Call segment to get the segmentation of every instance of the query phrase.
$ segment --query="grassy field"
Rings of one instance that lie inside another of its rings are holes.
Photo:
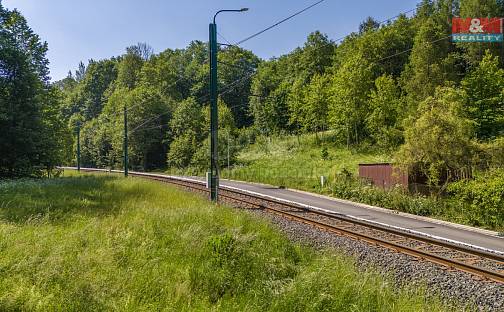
[[[66,176],[54,180],[0,182],[0,311],[107,311],[111,310],[130,311],[238,310],[243,311],[442,311],[449,310],[435,299],[426,299],[422,290],[405,289],[394,290],[391,282],[372,272],[358,272],[350,259],[338,255],[333,251],[317,252],[290,242],[264,221],[245,213],[225,207],[216,207],[205,200],[162,184],[132,178],[126,179],[115,176]]]

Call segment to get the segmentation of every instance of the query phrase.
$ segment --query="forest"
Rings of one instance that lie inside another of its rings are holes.
[[[317,30],[309,34],[304,45],[285,55],[263,61],[252,52],[235,45],[221,47],[219,53],[219,141],[233,140],[230,167],[242,148],[261,137],[313,133],[318,137],[331,132],[331,144],[348,149],[364,149],[389,153],[397,164],[424,175],[430,185],[439,185],[469,176],[474,172],[494,172],[504,165],[504,48],[502,43],[451,43],[451,17],[504,16],[504,3],[500,0],[423,0],[412,15],[403,14],[382,22],[369,17],[361,23],[358,30],[341,39],[332,39]],[[156,54],[146,42],[127,47],[124,54],[106,59],[83,62],[63,80],[50,82],[47,56],[48,44],[32,31],[20,12],[0,6],[0,177],[40,176],[58,166],[76,163],[76,133],[80,133],[83,166],[121,168],[123,159],[124,111],[127,110],[130,167],[137,170],[193,169],[203,172],[208,168],[209,142],[209,71],[207,42],[193,41],[184,49],[168,49]],[[220,159],[221,168],[228,166],[224,142]]]

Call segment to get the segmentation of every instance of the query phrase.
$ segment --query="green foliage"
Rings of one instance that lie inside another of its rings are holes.
[[[470,218],[471,223],[477,225],[484,225],[496,228],[504,228],[504,169],[494,169],[483,174],[477,175],[475,179],[468,181],[464,180],[451,184],[448,189],[451,194],[461,202],[462,202]]]
[[[204,131],[205,119],[201,108],[197,102],[192,98],[189,98],[178,105],[170,122],[170,128],[174,139],[170,145],[170,148],[168,154],[168,167],[184,168],[188,166],[199,147],[204,136]]]
[[[476,133],[477,137],[484,140],[491,139],[504,135],[504,69],[499,67],[499,62],[498,57],[493,57],[488,49],[483,59],[476,68],[469,73],[462,81],[462,87],[466,94],[466,104],[464,107],[466,113],[476,124]]]
[[[473,123],[463,115],[461,100],[462,96],[458,90],[446,87],[437,89],[435,95],[420,103],[417,116],[412,117],[411,126],[405,130],[405,143],[400,149],[397,156],[397,161],[411,172],[419,172],[428,178],[429,184],[436,185],[454,180],[458,177],[457,172],[464,170],[470,171],[476,150],[475,144],[471,139],[473,135]]]
[[[436,87],[445,85],[449,77],[448,72],[453,66],[449,62],[448,54],[449,44],[446,40],[439,42],[437,40],[448,35],[446,30],[432,18],[428,18],[425,22],[422,23],[414,39],[414,45],[410,56],[410,60],[401,77],[404,90],[407,92],[410,109],[410,113],[414,114],[419,103],[434,94]]]
[[[478,156],[479,158],[478,162],[480,167],[483,169],[492,168],[504,168],[504,137],[500,137],[500,138],[487,142],[479,144],[479,150],[481,151]]]
[[[460,17],[500,17],[504,16],[504,4],[502,0],[465,0],[460,2]],[[460,43],[457,45],[464,50],[464,56],[467,62],[473,66],[473,67],[478,65],[485,55],[485,49],[489,49],[489,53],[495,56],[500,55],[502,47],[500,43],[493,43],[485,44],[484,50],[480,44]],[[504,60],[500,60],[501,67],[503,66]]]
[[[366,32],[376,30],[380,27],[380,23],[370,16],[369,15],[359,26],[359,33],[362,34]]]
[[[175,136],[179,136],[191,130],[200,135],[203,131],[204,123],[204,116],[201,108],[198,104],[192,97],[186,100],[181,102],[177,107],[170,122],[169,122],[172,134]]]
[[[170,145],[170,147],[167,158],[168,164],[169,167],[173,167],[181,169],[188,167],[192,160],[195,153],[199,146],[199,143],[196,138],[196,134],[192,131],[180,135],[174,139]]]
[[[31,30],[23,16],[17,10],[9,11],[0,6],[0,134],[0,178],[8,178],[32,175],[41,175],[37,171],[42,167],[49,172],[57,165],[69,158],[68,149],[71,145],[68,130],[60,115],[61,95],[58,91],[48,85],[48,61],[46,57],[47,43],[41,42],[39,37]]]
[[[329,85],[330,81],[329,76],[322,76],[315,74],[312,78],[310,84],[305,87],[304,94],[304,99],[305,103],[302,107],[302,122],[303,128],[311,132],[317,132],[327,130],[328,122],[328,115],[327,113],[330,101]]]
[[[145,56],[142,55],[141,43],[137,45],[126,48],[127,53],[123,56],[119,63],[118,67],[117,82],[116,82],[119,87],[124,87],[129,89],[133,89],[136,85],[139,79],[139,74],[143,66]],[[145,57],[148,59],[150,56]]]
[[[329,153],[327,147],[323,147],[321,151],[321,158],[324,160],[329,160]]]
[[[76,106],[76,110],[82,114],[85,118],[86,121],[97,117],[101,112],[107,100],[107,92],[117,77],[117,62],[114,58],[110,60],[90,61],[87,67],[85,76],[76,91],[77,93],[75,102],[69,104]]]
[[[331,91],[333,95],[329,107],[328,117],[333,128],[344,138],[346,138],[347,145],[354,144],[358,144],[364,139],[365,133],[365,120],[369,112],[368,103],[369,93],[372,88],[374,79],[373,78],[372,67],[362,55],[355,54],[348,59],[337,71],[334,76],[332,82]]]
[[[42,100],[44,104],[42,107],[41,118],[42,124],[40,144],[41,145],[40,158],[40,164],[49,170],[53,170],[56,165],[60,165],[69,161],[72,157],[72,152],[71,148],[73,143],[71,132],[64,120],[61,110],[63,99],[63,94],[57,89],[52,87],[43,94]]]
[[[441,196],[436,197],[410,194],[407,190],[397,187],[387,190],[383,190],[357,178],[358,174],[358,163],[380,163],[393,161],[390,155],[360,150],[350,150],[330,144],[334,141],[335,136],[332,132],[319,133],[319,141],[314,134],[301,135],[299,139],[295,136],[257,138],[256,143],[244,149],[237,157],[237,165],[229,172],[223,169],[222,176],[231,179],[263,183],[276,186],[282,185],[289,188],[324,194],[334,197],[372,205],[398,211],[441,219],[452,222],[498,230],[504,229],[503,217],[494,222],[484,216],[483,210],[472,210],[467,207],[470,203],[459,196],[455,197],[453,192],[445,193]],[[503,160],[504,142],[498,141],[484,145],[487,166],[497,166],[497,159]],[[328,178],[325,188],[320,188],[320,175]],[[478,176],[477,181],[484,181],[483,177]],[[321,140],[324,147],[320,148]],[[328,158],[324,160],[327,151]]]
[[[356,175],[359,163],[390,162],[390,157],[385,154],[379,154],[361,150],[349,150],[333,144],[337,134],[331,131],[314,134],[303,134],[299,136],[292,135],[288,136],[257,137],[252,145],[246,142],[246,146],[237,156],[236,164],[230,171],[222,170],[221,174],[225,177],[232,179],[263,183],[279,186],[279,185],[311,191],[318,191],[320,176],[332,176],[347,169]]]
[[[394,80],[391,76],[384,75],[379,77],[375,81],[375,90],[371,91],[369,103],[370,107],[372,113],[368,115],[366,121],[369,131],[377,146],[383,149],[396,149],[403,141],[401,128],[402,120],[404,116],[404,102],[400,99],[399,89]]]
[[[0,187],[0,225],[2,256],[0,260],[0,310],[12,311],[19,310],[42,311],[166,310],[181,311],[318,311],[332,308],[338,311],[444,311],[457,310],[445,306],[435,297],[409,287],[395,287],[393,281],[383,277],[371,269],[360,271],[353,262],[336,251],[317,251],[292,243],[262,219],[224,206],[217,208],[205,200],[160,183],[109,176],[77,176],[39,182],[29,181],[2,183]]]
[[[260,61],[258,57],[251,52],[237,47],[231,47],[218,53],[219,83],[219,89],[223,91],[221,98],[226,103],[233,113],[233,117],[238,127],[250,126],[253,122],[249,113],[249,102],[248,98],[251,93],[251,79],[247,78],[257,68]],[[234,84],[232,88],[229,87]]]

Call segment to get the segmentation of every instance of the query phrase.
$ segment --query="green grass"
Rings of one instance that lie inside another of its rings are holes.
[[[354,150],[336,146],[331,143],[331,132],[320,134],[318,138],[313,134],[303,135],[299,137],[293,136],[266,138],[259,138],[255,144],[249,146],[239,154],[237,164],[231,170],[223,169],[221,173],[222,177],[236,180],[256,182],[302,190],[381,207],[389,209],[438,219],[456,223],[465,224],[497,231],[504,231],[504,220],[497,220],[491,223],[488,218],[484,219],[481,209],[476,209],[468,203],[451,197],[436,197],[416,195],[411,195],[400,188],[384,191],[358,179],[358,164],[388,162],[392,159],[390,155],[370,151]],[[328,178],[326,185],[322,188],[320,184],[320,175]],[[324,158],[322,149],[328,151]]]
[[[390,155],[348,149],[335,146],[331,142],[331,132],[319,134],[318,140],[314,134],[297,136],[261,138],[254,144],[242,151],[238,156],[238,164],[230,171],[223,168],[222,176],[227,178],[300,188],[308,190],[312,190],[318,185],[320,176],[332,177],[346,172],[357,175],[359,163],[373,163],[390,161]],[[322,151],[325,147],[327,151],[327,157],[323,158]]]
[[[443,311],[450,310],[434,298],[427,299],[423,291],[410,288],[394,289],[391,281],[373,272],[359,272],[352,261],[329,250],[321,253],[292,243],[266,222],[244,212],[225,207],[215,207],[206,200],[159,183],[106,175],[73,176],[50,180],[5,182],[0,185],[0,311],[110,311],[158,311],[210,310],[255,311]]]

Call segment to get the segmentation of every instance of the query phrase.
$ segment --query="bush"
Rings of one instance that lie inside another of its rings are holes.
[[[463,202],[469,213],[471,223],[478,225],[488,225],[492,227],[504,227],[504,168],[488,170],[485,174],[477,175],[474,180],[464,180],[451,184],[448,188],[449,193],[451,194],[461,202]]]
[[[185,134],[178,137],[171,143],[167,158],[168,166],[178,168],[186,168],[190,163],[193,156],[197,149],[197,144],[196,139],[192,132],[190,132]]]
[[[422,216],[445,216],[454,210],[454,205],[449,201],[417,195],[412,196],[407,191],[400,187],[384,190],[377,188],[368,183],[363,182],[356,179],[343,173],[337,176],[330,185],[331,195],[335,197],[390,209]]]

